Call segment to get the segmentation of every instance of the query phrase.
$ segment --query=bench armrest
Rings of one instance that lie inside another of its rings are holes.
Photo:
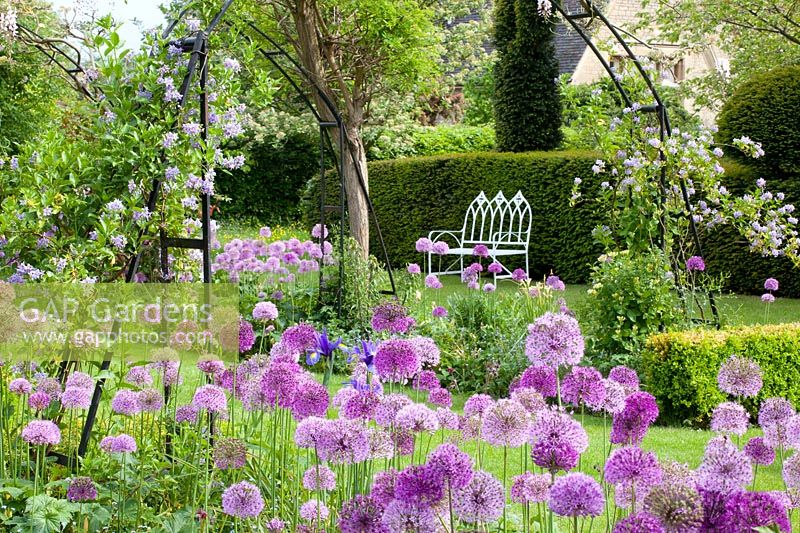
[[[460,236],[455,232],[458,230],[433,230],[429,232],[428,238],[433,242],[443,236],[448,235],[452,237],[458,244],[459,248],[462,245]]]

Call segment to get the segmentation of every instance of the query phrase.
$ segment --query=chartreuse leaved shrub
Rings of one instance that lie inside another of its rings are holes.
[[[662,421],[698,425],[707,422],[714,407],[728,399],[718,388],[717,374],[721,365],[733,354],[750,358],[758,363],[764,374],[764,386],[757,397],[744,400],[743,404],[754,415],[760,402],[769,397],[785,397],[796,405],[800,402],[800,323],[777,325],[744,327],[717,331],[697,330],[659,334],[651,337],[642,355],[641,375],[645,388],[656,397],[661,407]]]

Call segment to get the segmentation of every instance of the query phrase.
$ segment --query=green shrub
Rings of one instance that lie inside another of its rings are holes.
[[[495,145],[494,129],[490,126],[442,125],[436,126],[423,126],[415,124],[410,126],[398,128],[376,129],[367,134],[369,143],[368,148],[369,161],[385,160],[410,157],[493,150]]]
[[[797,120],[797,103],[800,99],[800,66],[787,66],[754,76],[746,82],[740,85],[724,105],[718,117],[718,141],[729,146],[733,139],[746,136],[762,144],[765,155],[754,162],[755,168],[768,174],[775,174],[780,177],[800,174],[800,124]],[[745,157],[735,149],[731,149],[731,155],[747,162]],[[770,175],[764,175],[764,179],[770,180]],[[800,186],[795,190],[800,191]]]
[[[319,140],[311,139],[301,134],[293,134],[276,145],[270,142],[264,142],[251,146],[246,168],[227,173],[219,172],[215,182],[218,194],[231,199],[219,205],[221,219],[248,219],[267,224],[284,223],[296,220],[299,214],[299,204],[305,183],[313,176],[319,173]]]
[[[581,315],[587,325],[587,335],[594,365],[605,371],[619,364],[638,367],[638,361],[631,360],[631,354],[637,354],[649,335],[674,327],[682,316],[673,276],[669,275],[669,262],[662,253],[656,252],[649,254],[631,254],[624,252],[606,255],[606,260],[598,262],[592,273],[588,297]]]
[[[494,105],[498,150],[518,152],[555,149],[561,143],[561,103],[559,89],[554,81],[559,75],[558,62],[555,55],[555,19],[539,16],[539,0],[501,0],[495,3],[495,41],[498,52],[498,60],[494,69],[495,82]]]
[[[757,397],[742,402],[751,413],[756,414],[758,404],[766,398],[779,396],[784,397],[796,404],[800,401],[800,323],[769,326],[746,327],[719,331],[699,330],[660,334],[650,338],[643,354],[642,377],[644,387],[656,397],[661,409],[661,421],[700,425],[706,423],[714,407],[728,398],[717,387],[717,375],[722,363],[733,354],[751,358],[759,364],[764,374],[764,386]]]

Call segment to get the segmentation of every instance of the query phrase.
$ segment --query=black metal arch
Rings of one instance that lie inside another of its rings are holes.
[[[246,21],[247,26],[271,46],[272,50],[258,49],[263,57],[270,61],[293,88],[317,120],[320,130],[320,224],[324,228],[327,210],[338,209],[340,216],[340,230],[339,249],[343,258],[346,203],[345,198],[344,159],[348,153],[355,163],[355,156],[347,146],[343,119],[336,105],[318,86],[306,70],[282,47],[251,21]],[[206,88],[209,64],[209,37],[220,24],[234,0],[226,0],[206,29],[171,42],[190,55],[185,76],[180,88],[179,106],[184,107],[189,100],[189,95],[196,77],[199,85],[201,134],[203,140],[207,139],[208,119],[208,96]],[[69,76],[75,89],[90,100],[97,100],[99,96],[86,84],[87,74],[81,63],[81,54],[78,48],[63,40],[45,38],[24,26],[19,26],[23,41],[45,54],[56,65]],[[207,191],[202,196],[201,218],[202,238],[196,239],[170,237],[163,230],[160,235],[160,253],[162,281],[169,281],[168,253],[170,248],[199,249],[203,255],[203,283],[211,283],[211,263],[210,259],[211,237],[211,198]],[[360,191],[366,199],[383,254],[391,286],[384,294],[396,295],[396,286],[388,253],[361,168],[356,165]],[[105,379],[98,379],[82,431],[77,454],[83,458],[86,452],[102,394]],[[326,148],[334,157],[340,182],[339,206],[326,206]],[[289,69],[301,78],[303,84],[315,91],[332,120],[325,119],[303,89],[291,75]],[[154,210],[162,189],[162,178],[154,178],[146,203],[150,212]],[[125,281],[132,282],[140,266],[143,251],[138,249],[126,268]],[[337,313],[341,316],[342,304],[344,261],[340,259],[338,282],[336,291]],[[162,32],[162,39],[167,39],[190,11],[191,6],[184,9]],[[109,351],[101,364],[101,371],[110,368],[111,356]],[[329,131],[335,127],[338,132],[336,151]],[[70,465],[70,459],[56,454],[60,462]],[[327,237],[323,231],[319,244],[323,247]],[[279,57],[290,63],[288,70],[279,61]],[[322,268],[320,270],[320,288],[323,288]],[[168,436],[166,445],[169,454],[170,443]],[[120,325],[115,322],[113,328],[118,331]],[[169,395],[169,389],[165,387],[165,395]]]
[[[645,82],[655,103],[641,106],[640,111],[656,114],[659,125],[659,136],[661,143],[659,150],[659,157],[662,161],[666,159],[663,146],[665,139],[672,135],[672,129],[666,105],[661,97],[655,84],[638,57],[624,39],[619,29],[613,24],[608,19],[592,0],[580,0],[584,11],[569,13],[560,0],[551,0],[552,6],[583,40],[596,57],[612,80],[625,103],[629,108],[634,102],[619,80],[617,74],[593,41],[586,27],[578,22],[587,19],[598,20],[607,29],[635,66],[636,70]],[[702,245],[696,223],[691,215],[692,206],[685,180],[679,179],[681,194],[685,208],[684,216],[688,219],[691,236],[698,253],[702,257]],[[666,183],[666,167],[662,165],[659,185],[661,190],[660,201],[662,207],[660,223],[660,240],[662,247],[666,245],[666,212],[664,208],[667,196]],[[720,327],[719,313],[714,294],[709,291],[708,296],[715,326]]]

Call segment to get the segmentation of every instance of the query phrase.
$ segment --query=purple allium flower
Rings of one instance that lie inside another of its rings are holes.
[[[539,364],[530,366],[522,373],[518,386],[521,388],[531,388],[537,391],[544,397],[556,397],[557,393],[557,377],[554,369],[548,366]]]
[[[269,533],[282,533],[286,527],[286,523],[282,520],[278,518],[273,518],[268,522],[266,526]]]
[[[36,411],[40,411],[46,409],[50,405],[51,401],[50,395],[43,391],[39,391],[30,395],[28,399],[28,404],[30,408]]]
[[[375,420],[378,425],[383,427],[387,427],[393,424],[397,415],[401,409],[413,403],[411,399],[404,395],[399,393],[394,393],[383,396],[380,406],[376,409]]]
[[[769,293],[766,293],[761,296],[761,301],[767,303],[774,303],[776,299],[775,296]]]
[[[501,483],[486,471],[477,471],[470,482],[463,488],[458,490],[453,496],[453,508],[456,515],[461,521],[468,523],[490,523],[499,519],[502,514],[505,503],[505,490]]]
[[[44,392],[51,396],[52,399],[58,400],[62,393],[60,380],[50,377],[46,377],[39,380],[35,388],[35,392]]]
[[[274,320],[278,318],[279,314],[278,310],[274,303],[263,301],[256,304],[253,310],[252,315],[255,320],[266,321]]]
[[[359,463],[369,458],[370,446],[369,434],[366,428],[360,422],[343,419],[336,419],[326,426],[327,430],[317,449],[320,459],[329,461],[335,464],[350,464]]]
[[[330,513],[328,507],[323,503],[315,499],[311,499],[301,505],[299,515],[305,520],[311,522],[322,522],[328,519]]]
[[[766,444],[762,437],[752,437],[747,443],[744,448],[744,452],[755,465],[769,466],[774,462],[776,454],[774,449]]]
[[[512,273],[512,280],[518,282],[522,282],[528,279],[528,275],[527,274],[523,269],[519,268],[516,268]]]
[[[433,244],[431,249],[432,253],[439,255],[445,255],[449,252],[450,248],[447,242],[443,241],[438,241]]]
[[[264,507],[264,501],[260,491],[257,486],[247,481],[242,481],[228,487],[222,494],[222,502],[223,510],[227,515],[239,518],[247,518],[259,516]]]
[[[164,397],[157,389],[144,389],[137,394],[140,407],[142,412],[156,412],[161,410],[164,405]]]
[[[765,280],[764,285],[764,289],[770,291],[777,291],[779,288],[779,283],[777,279],[773,278],[769,278]]]
[[[103,438],[100,443],[100,448],[107,453],[132,453],[137,451],[137,445],[135,439],[129,435],[123,433],[116,436],[108,436]]]
[[[89,477],[82,476],[82,477],[71,478],[67,491],[67,500],[71,502],[79,502],[94,501],[98,495],[97,489],[92,479]]]
[[[374,307],[373,314],[371,320],[371,325],[374,331],[379,332],[387,331],[394,334],[405,334],[416,324],[416,320],[409,316],[406,308],[398,303],[394,302],[387,302]]]
[[[451,489],[455,490],[463,488],[467,486],[473,477],[472,460],[470,456],[451,443],[446,443],[441,445],[428,456],[428,464],[444,482],[449,485]]]
[[[221,438],[214,443],[213,456],[215,468],[220,470],[237,469],[244,467],[247,459],[247,450],[246,445],[242,440],[235,438]]]
[[[395,418],[395,424],[400,428],[415,432],[424,432],[422,431],[434,432],[439,429],[438,417],[434,411],[422,404],[412,404],[402,408],[397,414]]]
[[[424,253],[431,252],[432,250],[433,244],[431,240],[423,237],[417,240],[415,246],[417,252]]]
[[[134,366],[128,371],[125,378],[125,382],[140,387],[148,386],[153,384],[153,378],[148,367],[146,366]]]
[[[635,392],[626,398],[624,409],[613,417],[612,428],[610,435],[610,442],[614,444],[636,445],[640,444],[650,426],[658,417],[659,411],[655,399],[651,394],[644,392]]]
[[[585,430],[578,421],[574,420],[569,414],[554,409],[540,412],[531,426],[530,435],[530,442],[533,446],[540,440],[553,439],[566,441],[580,454],[588,450],[589,442],[588,436]]]
[[[308,377],[298,381],[292,400],[291,407],[293,417],[297,420],[301,420],[310,416],[316,416],[323,417],[326,415],[330,400],[328,391],[326,387],[312,378]]]
[[[605,398],[601,405],[601,409],[612,415],[622,412],[625,406],[625,400],[627,396],[625,385],[609,379],[604,379],[603,383],[605,390]]]
[[[269,364],[266,370],[261,377],[260,386],[261,393],[266,397],[267,402],[271,405],[278,404],[279,407],[290,408],[301,376],[301,368],[296,362],[277,359],[272,359]]]
[[[511,491],[511,500],[515,503],[521,503],[519,504],[546,502],[549,496],[549,489],[552,483],[552,476],[549,474],[535,474],[526,472],[521,475],[514,477],[512,482]]]
[[[489,293],[493,292],[496,290],[496,286],[494,284],[490,283],[486,283],[483,288],[483,291]]]
[[[556,437],[547,437],[549,438],[540,439],[532,446],[531,454],[534,464],[548,471],[553,475],[562,470],[567,472],[577,466],[579,459],[579,454],[572,444],[564,439]]]
[[[725,437],[718,437],[713,439],[708,443],[703,460],[697,471],[697,486],[702,489],[726,494],[743,489],[753,481],[753,472],[750,458]]]
[[[440,350],[432,338],[423,336],[416,336],[408,339],[414,346],[416,350],[422,366],[435,367],[439,365],[440,361]]]
[[[27,379],[23,378],[16,378],[10,382],[9,387],[9,391],[15,394],[21,395],[25,395],[30,394],[33,389],[32,385]]]
[[[487,271],[492,274],[497,274],[502,273],[503,269],[501,264],[497,262],[492,262],[494,263],[489,264],[487,268]]]
[[[253,346],[255,342],[255,335],[252,324],[245,320],[240,320],[239,325],[239,352],[244,353],[250,350]]]
[[[530,421],[528,412],[524,406],[512,399],[501,399],[488,407],[483,414],[482,438],[488,443],[497,446],[519,447],[526,442]]]
[[[443,288],[443,285],[436,275],[432,274],[428,274],[425,279],[425,286],[430,289],[439,289]]]
[[[643,511],[631,515],[619,521],[614,527],[611,533],[663,533],[667,532],[657,517]]]
[[[369,458],[372,459],[391,459],[394,455],[394,443],[390,433],[380,428],[374,427],[368,428],[370,445]]]
[[[710,426],[713,431],[723,433],[730,433],[742,436],[747,430],[749,422],[749,414],[740,404],[733,402],[723,402],[716,407],[713,412]]]
[[[428,397],[428,402],[434,405],[448,408],[452,406],[452,397],[450,391],[442,387],[430,390]]]
[[[443,479],[435,469],[428,465],[411,465],[398,474],[395,485],[395,498],[406,503],[423,507],[432,507],[442,500],[444,493]]]
[[[56,445],[60,443],[61,439],[61,432],[57,425],[51,421],[47,420],[32,420],[22,429],[21,436],[25,442],[35,445]]]
[[[307,323],[299,323],[286,329],[281,336],[281,343],[290,353],[297,354],[305,353],[309,349],[313,348],[317,340],[317,333],[313,326]]]
[[[732,395],[744,397],[753,397],[757,395],[761,388],[763,383],[762,378],[762,372],[758,364],[753,360],[743,357],[732,355],[722,366],[718,374],[718,384],[721,391]]]
[[[392,468],[388,470],[378,472],[374,475],[373,482],[370,492],[371,496],[379,506],[386,507],[395,499],[395,484],[398,474],[398,472]]]
[[[65,388],[73,387],[77,387],[87,389],[93,389],[95,385],[93,378],[89,374],[82,372],[77,371],[70,373],[65,383]]]
[[[561,385],[561,392],[563,400],[579,407],[583,403],[595,410],[599,410],[605,398],[606,390],[604,385],[602,376],[599,371],[592,367],[585,367],[575,366],[564,378]]]
[[[433,309],[432,314],[433,318],[443,318],[448,316],[448,312],[447,309],[441,306],[438,306]]]
[[[575,365],[579,363],[584,354],[584,340],[578,323],[576,319],[565,314],[549,312],[539,318],[532,324],[528,326],[529,335],[526,340],[526,354],[531,362],[535,364],[545,364],[555,369],[563,365]]]
[[[91,403],[92,394],[92,390],[80,387],[67,387],[60,399],[61,404],[64,409],[88,409]]]
[[[725,503],[725,514],[721,521],[724,525],[722,531],[733,533],[753,531],[757,528],[772,528],[776,527],[781,531],[787,532],[791,531],[791,526],[784,503],[773,494],[766,492],[751,492],[743,491],[732,494]]]
[[[484,258],[489,256],[489,250],[487,246],[482,244],[477,244],[479,245],[474,246],[472,254],[474,256]]]
[[[138,394],[136,392],[126,389],[121,389],[116,394],[112,401],[111,407],[113,411],[119,414],[130,416],[140,413],[142,409],[140,403]]]
[[[686,267],[687,271],[699,271],[701,272],[705,270],[705,264],[703,258],[699,256],[691,256],[686,262]]]
[[[630,446],[614,450],[609,457],[604,467],[604,477],[607,483],[614,484],[622,484],[635,487],[637,490],[651,487],[661,482],[662,478],[662,471],[657,458],[653,452],[645,452],[638,447]]]
[[[332,491],[336,486],[336,474],[328,467],[324,465],[316,465],[307,469],[303,476],[302,483],[304,488],[310,491]]]
[[[396,533],[436,533],[439,529],[439,523],[433,511],[428,507],[414,506],[398,500],[394,500],[387,505],[382,518],[383,525],[387,527],[389,532]]]
[[[550,489],[548,504],[551,510],[557,515],[571,517],[584,516],[598,516],[603,512],[605,501],[602,488],[598,482],[588,475],[576,472],[557,478]]]
[[[176,409],[175,421],[179,424],[183,423],[194,424],[197,422],[198,415],[199,409],[193,405],[190,404],[188,405],[181,406]]]
[[[294,440],[296,445],[300,448],[312,448],[319,449],[324,445],[329,433],[329,428],[333,423],[333,421],[316,417],[308,417],[298,423],[295,432]]]
[[[543,396],[538,392],[531,388],[518,388],[512,392],[511,399],[520,403],[530,414],[535,414],[547,408],[546,402]]]
[[[800,488],[800,453],[796,453],[784,461],[782,475],[787,487],[789,488],[796,489]]]
[[[208,384],[199,387],[195,392],[192,403],[197,409],[205,409],[210,412],[223,412],[227,411],[227,398],[224,389],[215,385]]]
[[[382,520],[383,506],[377,503],[372,497],[358,494],[352,499],[343,503],[339,515],[337,524],[338,528],[341,533],[389,533],[388,528],[383,524]]]
[[[342,416],[348,419],[356,419],[369,420],[373,418],[378,408],[381,404],[381,396],[375,392],[370,390],[360,390],[352,389],[357,391],[347,399],[342,409]]]
[[[210,360],[202,360],[197,363],[197,368],[202,372],[211,375],[221,374],[226,371],[224,362],[219,360]]]
[[[495,401],[487,394],[474,394],[465,402],[463,410],[465,417],[478,416],[482,416],[485,412]]]
[[[439,407],[436,411],[438,420],[439,420],[440,428],[454,431],[459,429],[459,419],[457,414],[449,409]]]
[[[629,392],[633,392],[638,390],[640,385],[640,380],[636,371],[625,366],[620,365],[613,368],[609,371],[608,379],[619,383],[626,387]]]
[[[413,381],[413,389],[424,391],[429,391],[441,388],[441,385],[437,376],[436,373],[430,370],[424,370],[415,377]]]
[[[702,498],[692,484],[680,482],[665,482],[652,488],[644,498],[644,511],[657,518],[666,531],[696,531],[703,521],[704,511]]]
[[[409,263],[407,267],[407,272],[412,275],[417,275],[421,274],[421,269],[419,265],[415,263]]]
[[[407,340],[399,339],[389,339],[381,343],[378,347],[374,361],[375,367],[378,375],[383,381],[403,382],[414,377],[421,369],[421,363],[416,349],[413,343]]]
[[[561,292],[566,290],[565,284],[558,276],[554,275],[548,275],[545,281],[545,285],[555,291]]]

